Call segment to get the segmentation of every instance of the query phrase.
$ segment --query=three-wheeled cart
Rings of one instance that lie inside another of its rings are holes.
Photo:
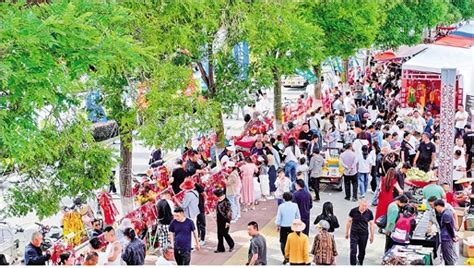
[[[339,156],[340,156],[340,148],[327,148],[325,154],[325,161],[326,165],[323,169],[323,174],[320,178],[320,183],[325,184],[334,188],[338,191],[342,191],[343,187],[342,185],[343,183],[342,177],[343,173],[343,168],[340,162]]]

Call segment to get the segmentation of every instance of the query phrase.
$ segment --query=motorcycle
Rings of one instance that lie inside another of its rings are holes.
[[[35,225],[37,225],[39,229],[38,231],[43,235],[43,240],[41,246],[40,246],[43,251],[45,251],[49,249],[57,242],[62,238],[62,231],[61,227],[55,226],[50,226],[35,222]]]

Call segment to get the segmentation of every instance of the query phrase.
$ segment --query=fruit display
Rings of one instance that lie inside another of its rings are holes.
[[[433,175],[433,172],[431,171],[427,173],[417,168],[412,168],[408,170],[407,175],[407,180],[414,181],[422,181],[426,182],[430,180],[430,179]]]

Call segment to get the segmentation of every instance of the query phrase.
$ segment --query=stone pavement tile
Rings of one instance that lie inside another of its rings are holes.
[[[268,265],[281,265],[283,257],[280,251],[279,235],[274,224],[277,208],[275,200],[270,200],[265,202],[261,202],[256,211],[250,211],[242,214],[242,218],[235,224],[231,225],[231,235],[236,243],[235,251],[231,253],[212,253],[216,248],[217,239],[216,234],[216,226],[211,216],[207,217],[208,223],[207,228],[208,232],[206,244],[200,252],[193,252],[192,257],[192,264],[199,265],[244,265],[247,261],[248,248],[250,239],[247,233],[247,222],[254,220],[260,224],[261,233],[265,236],[267,243],[267,257]],[[313,223],[316,217],[321,213],[324,202],[331,201],[334,207],[334,213],[338,218],[340,226],[334,233],[338,254],[336,261],[337,265],[349,265],[349,241],[344,238],[345,227],[350,209],[357,207],[357,202],[348,201],[344,200],[344,193],[328,189],[321,194],[321,202],[313,202],[313,207],[311,211],[310,230],[309,240],[311,249],[316,232],[315,227]],[[373,244],[368,244],[364,265],[380,265],[384,252],[385,236],[376,232]],[[461,255],[457,264],[463,264],[465,260]],[[371,201],[373,194],[368,192],[366,199]],[[375,214],[376,207],[369,207]]]
[[[277,206],[276,205],[276,200],[268,200],[259,204],[253,212],[252,210],[243,213],[237,223],[231,225],[230,233],[235,243],[235,247],[233,252],[217,253],[213,253],[217,248],[217,232],[216,223],[210,214],[207,218],[207,225],[206,244],[198,253],[197,251],[193,252],[191,263],[197,265],[222,265],[229,259],[243,248],[246,248],[249,241],[249,237],[247,231],[247,223],[251,221],[257,221],[261,226],[265,226],[268,222],[274,218]],[[226,242],[225,243],[226,250],[228,250],[228,246]]]
[[[277,204],[277,200],[269,200],[262,202],[256,206],[256,210],[250,210],[247,212],[243,212],[237,223],[231,224],[230,233],[235,243],[235,247],[233,252],[217,253],[213,253],[217,248],[217,231],[216,222],[213,217],[214,214],[206,216],[206,244],[202,246],[200,251],[193,251],[191,259],[191,265],[220,265],[224,264],[235,255],[243,249],[245,253],[248,249],[248,244],[250,239],[247,232],[247,223],[251,221],[257,221],[261,227],[268,225],[269,222],[273,220],[276,214]],[[145,265],[153,265],[156,261],[156,256],[150,255],[146,257]],[[242,265],[246,264],[247,258],[245,254],[244,262],[236,263]],[[225,242],[226,251],[228,251],[228,244]]]
[[[276,225],[274,222],[275,216],[273,216],[272,220],[268,222],[264,227],[260,226],[260,233],[265,237],[267,245],[267,260],[269,265],[276,264],[280,264],[283,259],[281,253],[278,249],[280,248],[279,236],[276,230]],[[245,265],[248,260],[248,254],[249,238],[247,243],[244,247],[240,248],[241,249],[223,264],[227,265]],[[272,214],[275,215],[275,213]]]

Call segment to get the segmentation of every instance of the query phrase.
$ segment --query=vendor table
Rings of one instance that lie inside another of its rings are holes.
[[[420,245],[424,247],[428,247],[433,249],[433,258],[437,258],[438,254],[439,246],[440,244],[439,233],[437,233],[433,236],[429,237],[425,237],[428,230],[429,224],[429,212],[425,212],[422,217],[417,220],[417,225],[410,239],[410,245]]]
[[[433,259],[431,250],[421,246],[407,245],[408,246],[395,245],[385,254],[383,258],[382,265],[433,265]]]

